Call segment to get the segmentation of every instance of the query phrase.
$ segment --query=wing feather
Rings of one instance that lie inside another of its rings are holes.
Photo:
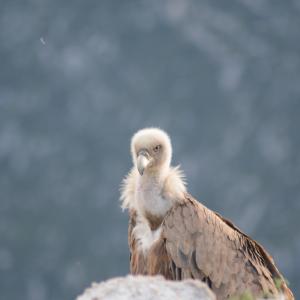
[[[175,274],[177,279],[194,278],[210,282],[211,288],[216,294],[218,299],[222,299],[243,293],[247,290],[258,296],[266,294],[279,295],[273,279],[278,278],[282,280],[282,291],[289,295],[288,299],[293,299],[292,294],[286,286],[282,277],[275,265],[273,260],[264,248],[245,234],[228,220],[215,213],[204,206],[187,194],[184,200],[172,208],[166,216],[162,225],[162,237],[165,241],[166,249],[167,254],[170,260],[170,269],[174,269],[171,274]]]

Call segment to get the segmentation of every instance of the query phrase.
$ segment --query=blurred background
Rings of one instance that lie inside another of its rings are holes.
[[[300,269],[300,119],[300,1],[254,0],[212,1],[182,0],[154,1],[39,0],[17,1],[1,0],[0,25],[0,299],[22,299],[39,300],[72,299],[93,281],[98,281],[128,273],[129,254],[127,244],[127,213],[121,213],[119,199],[119,184],[132,165],[129,150],[130,137],[137,130],[146,126],[160,126],[171,135],[174,148],[174,164],[180,163],[187,176],[189,192],[210,208],[233,220],[237,225],[264,245],[272,255],[283,274],[289,280],[296,297],[300,297],[299,273]]]

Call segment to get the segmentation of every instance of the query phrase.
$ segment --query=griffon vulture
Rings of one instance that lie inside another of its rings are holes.
[[[228,220],[204,206],[187,193],[183,174],[179,167],[171,167],[172,148],[169,136],[162,130],[154,128],[147,128],[137,132],[133,137],[131,143],[131,151],[133,162],[133,167],[123,182],[121,190],[122,209],[128,209],[130,215],[128,237],[130,252],[130,269],[132,274],[156,275],[161,273],[166,279],[179,280],[190,278],[205,281],[219,299],[227,299],[231,297],[241,295],[247,291],[256,297],[270,296],[276,297],[283,293],[287,299],[294,299],[281,274],[275,265],[273,260],[263,247],[244,233]]]

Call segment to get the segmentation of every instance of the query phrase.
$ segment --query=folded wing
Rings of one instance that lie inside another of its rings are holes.
[[[255,295],[259,296],[270,295],[279,295],[278,287],[286,295],[287,299],[293,299],[293,295],[286,285],[273,260],[263,247],[246,235],[229,221],[205,207],[191,197],[187,195],[182,203],[172,208],[163,221],[162,240],[156,246],[162,247],[163,242],[166,254],[169,258],[169,268],[173,279],[178,280],[189,278],[199,279],[207,282],[219,299],[223,299],[249,291]]]

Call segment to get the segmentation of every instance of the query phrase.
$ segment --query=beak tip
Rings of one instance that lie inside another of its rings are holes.
[[[143,154],[139,154],[137,160],[137,168],[140,175],[143,176],[145,170],[149,164],[149,158],[147,157]]]
[[[141,176],[143,176],[144,170],[140,168],[138,168],[138,171]]]

